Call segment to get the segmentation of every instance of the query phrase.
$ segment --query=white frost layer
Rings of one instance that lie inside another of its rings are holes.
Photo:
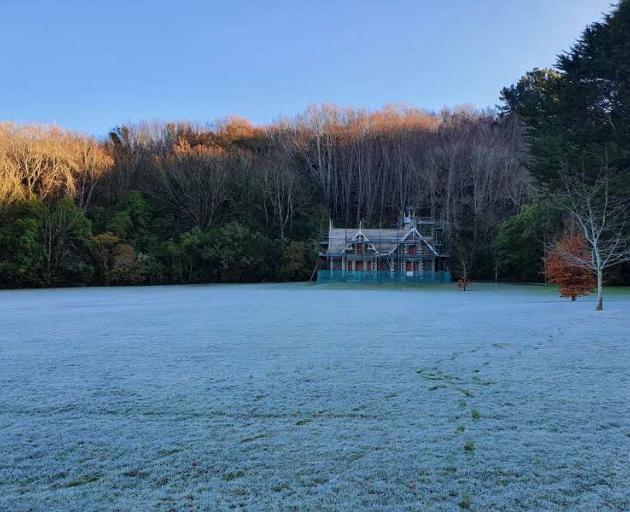
[[[421,290],[338,289],[296,285],[190,286],[0,292],[0,510],[164,510],[282,510],[343,511],[458,510],[469,503],[473,510],[630,510],[630,294],[620,291],[608,294],[604,312],[596,313],[591,297],[572,303],[558,298],[553,288],[476,285],[465,293],[448,286]]]

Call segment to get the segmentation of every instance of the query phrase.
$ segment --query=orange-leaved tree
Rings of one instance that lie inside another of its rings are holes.
[[[591,257],[586,241],[582,235],[569,234],[559,239],[544,260],[544,271],[549,283],[560,285],[560,297],[567,297],[574,301],[578,296],[587,295],[591,293],[595,285],[593,274],[589,269],[582,266],[578,263]]]

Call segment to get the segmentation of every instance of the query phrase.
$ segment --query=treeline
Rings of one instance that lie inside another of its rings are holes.
[[[611,204],[630,206],[630,44],[630,0],[621,0],[603,20],[589,26],[570,50],[560,55],[554,69],[535,69],[527,73],[515,84],[502,90],[501,116],[517,120],[524,127],[524,139],[528,148],[527,167],[536,191],[529,204],[523,207],[518,215],[501,224],[494,246],[503,275],[511,278],[532,279],[539,273],[541,260],[549,242],[563,234],[584,236],[590,232],[590,249],[597,260],[595,246],[605,240],[617,254],[628,246],[630,222],[628,210],[616,208],[616,219],[612,218]],[[630,284],[630,270],[627,263],[610,269],[607,276],[608,283]],[[587,210],[598,215],[588,226],[581,225],[575,210]]]
[[[318,230],[310,225],[314,218],[291,213],[293,239],[273,237],[274,225],[261,173],[254,173],[252,159],[258,149],[245,146],[256,141],[253,130],[243,122],[230,122],[212,131],[183,124],[147,125],[117,128],[108,141],[99,141],[55,128],[6,125],[0,126],[0,284],[5,287],[222,281],[248,281],[304,278],[314,259],[313,245],[309,238]]]
[[[582,179],[613,171],[612,187],[618,201],[630,188],[630,2],[624,0],[601,22],[590,26],[571,50],[560,57],[555,69],[530,71],[516,84],[503,90],[499,113],[462,108],[432,114],[411,107],[392,107],[373,112],[328,105],[310,108],[303,114],[265,126],[254,126],[242,119],[229,119],[206,126],[189,123],[145,123],[115,128],[104,141],[50,127],[0,124],[0,287],[157,283],[226,282],[308,279],[317,259],[317,242],[326,235],[329,217],[338,225],[392,226],[406,206],[420,207],[443,222],[450,245],[452,271],[472,277],[533,281],[542,279],[542,259],[549,244],[571,226],[555,200],[564,175]],[[629,282],[622,269],[616,273],[617,282]]]
[[[498,222],[514,214],[527,196],[527,176],[519,162],[522,146],[518,123],[465,108],[433,115],[412,108],[389,108],[375,113],[323,105],[295,118],[256,128],[242,119],[229,119],[209,127],[185,123],[150,123],[117,127],[104,142],[52,127],[0,125],[0,284],[5,287],[70,285],[285,280],[308,279],[317,258],[317,241],[326,234],[329,216],[338,224],[385,226],[395,223],[405,205],[419,205],[443,220],[455,239],[471,240],[480,258],[488,252]]]

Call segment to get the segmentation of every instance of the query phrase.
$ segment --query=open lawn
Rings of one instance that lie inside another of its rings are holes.
[[[447,286],[415,290],[326,288],[297,284],[73,289],[0,292],[0,511],[172,510],[385,511],[529,510],[630,511],[630,293],[619,290],[607,293],[604,312],[595,312],[592,297],[571,303],[542,287],[478,285],[464,293]]]

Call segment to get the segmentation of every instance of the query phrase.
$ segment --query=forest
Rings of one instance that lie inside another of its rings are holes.
[[[475,279],[542,281],[543,259],[549,245],[573,227],[561,205],[562,184],[578,179],[587,184],[604,174],[610,178],[610,193],[617,202],[627,201],[630,183],[630,2],[624,0],[599,22],[588,27],[573,47],[559,57],[554,69],[534,69],[501,91],[501,103],[495,111],[461,107],[434,113],[408,106],[391,106],[375,111],[347,108],[329,104],[310,107],[301,114],[260,127],[239,118],[222,119],[206,125],[185,122],[143,123],[117,126],[102,140],[51,126],[0,123],[0,288],[22,287],[308,280],[317,260],[318,241],[325,236],[330,217],[337,225],[392,226],[405,206],[421,207],[442,222],[450,244],[452,272],[467,272]],[[628,266],[616,265],[607,270],[608,283],[630,284]]]

